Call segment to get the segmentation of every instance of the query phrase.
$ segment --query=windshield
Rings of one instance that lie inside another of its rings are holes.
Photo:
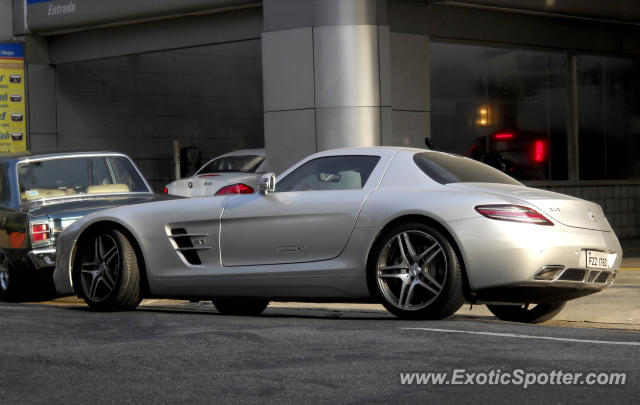
[[[70,196],[143,192],[150,192],[141,176],[127,158],[120,156],[97,156],[95,157],[79,157],[59,158],[37,161],[31,161],[18,165],[18,177],[22,201],[31,201]]]
[[[438,183],[442,184],[472,182],[495,183],[501,184],[522,185],[522,184],[504,173],[485,164],[474,160],[451,154],[428,152],[414,154],[414,161],[421,170]]]
[[[196,174],[214,173],[221,172],[238,172],[251,173],[255,172],[264,160],[264,156],[252,155],[238,155],[234,156],[227,156],[218,158],[213,160],[200,169]]]

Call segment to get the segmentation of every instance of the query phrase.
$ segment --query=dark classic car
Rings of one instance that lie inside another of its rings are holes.
[[[120,153],[106,152],[48,153],[44,154],[17,154],[0,157],[0,294],[3,300],[19,300],[37,290],[42,291],[47,289],[47,284],[52,285],[51,276],[56,260],[56,240],[59,233],[70,224],[82,217],[95,211],[121,205],[145,202],[167,196],[155,195],[138,169],[129,157]]]

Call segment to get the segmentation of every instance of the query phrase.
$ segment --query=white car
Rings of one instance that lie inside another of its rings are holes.
[[[246,149],[231,152],[217,157],[204,164],[193,176],[175,181],[166,185],[164,189],[164,193],[186,197],[198,197],[231,194],[251,194],[256,191],[261,176],[265,170],[265,154],[264,149]]]

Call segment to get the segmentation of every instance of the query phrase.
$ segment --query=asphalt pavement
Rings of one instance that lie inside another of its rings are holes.
[[[0,399],[6,404],[57,403],[256,403],[475,403],[483,402],[562,403],[577,401],[584,403],[635,403],[640,389],[640,298],[640,243],[623,243],[625,257],[614,286],[598,293],[569,302],[564,310],[552,320],[536,326],[499,321],[481,305],[464,307],[453,316],[443,321],[404,321],[396,319],[379,305],[347,304],[272,303],[260,317],[221,316],[210,303],[169,300],[145,300],[136,311],[112,313],[91,312],[79,299],[67,298],[37,303],[0,303],[0,365]],[[442,376],[442,381],[418,379]]]
[[[317,309],[271,306],[259,317],[226,316],[218,314],[208,302],[172,305],[151,302],[134,311],[115,313],[90,312],[84,305],[18,304],[0,303],[0,340],[3,354],[0,370],[0,398],[6,404],[39,403],[145,404],[166,403],[212,404],[223,403],[385,403],[525,403],[603,403],[607,401],[634,403],[640,390],[640,334],[635,332],[510,323],[457,315],[442,321],[401,321],[382,311]],[[416,378],[434,373],[445,378],[437,382]],[[602,378],[602,384],[587,380],[587,376]],[[496,382],[495,376],[507,376]],[[558,381],[559,375],[570,377]]]

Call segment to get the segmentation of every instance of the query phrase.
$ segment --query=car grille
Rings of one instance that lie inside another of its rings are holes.
[[[593,270],[575,269],[566,269],[557,280],[568,281],[575,281],[580,282],[585,281],[589,283],[598,283],[602,284],[607,283],[612,272],[608,271]]]
[[[185,228],[172,228],[170,237],[174,240],[176,246],[176,251],[183,257],[185,261],[192,265],[198,265],[202,264],[198,251],[212,248],[208,246],[194,246],[192,240],[193,237],[205,237],[209,235],[205,234],[189,234]]]
[[[558,279],[558,280],[571,281],[583,281],[585,277],[585,270],[579,269],[566,269]]]
[[[595,281],[597,283],[606,283],[609,277],[610,273],[608,272],[601,272],[598,276]]]

